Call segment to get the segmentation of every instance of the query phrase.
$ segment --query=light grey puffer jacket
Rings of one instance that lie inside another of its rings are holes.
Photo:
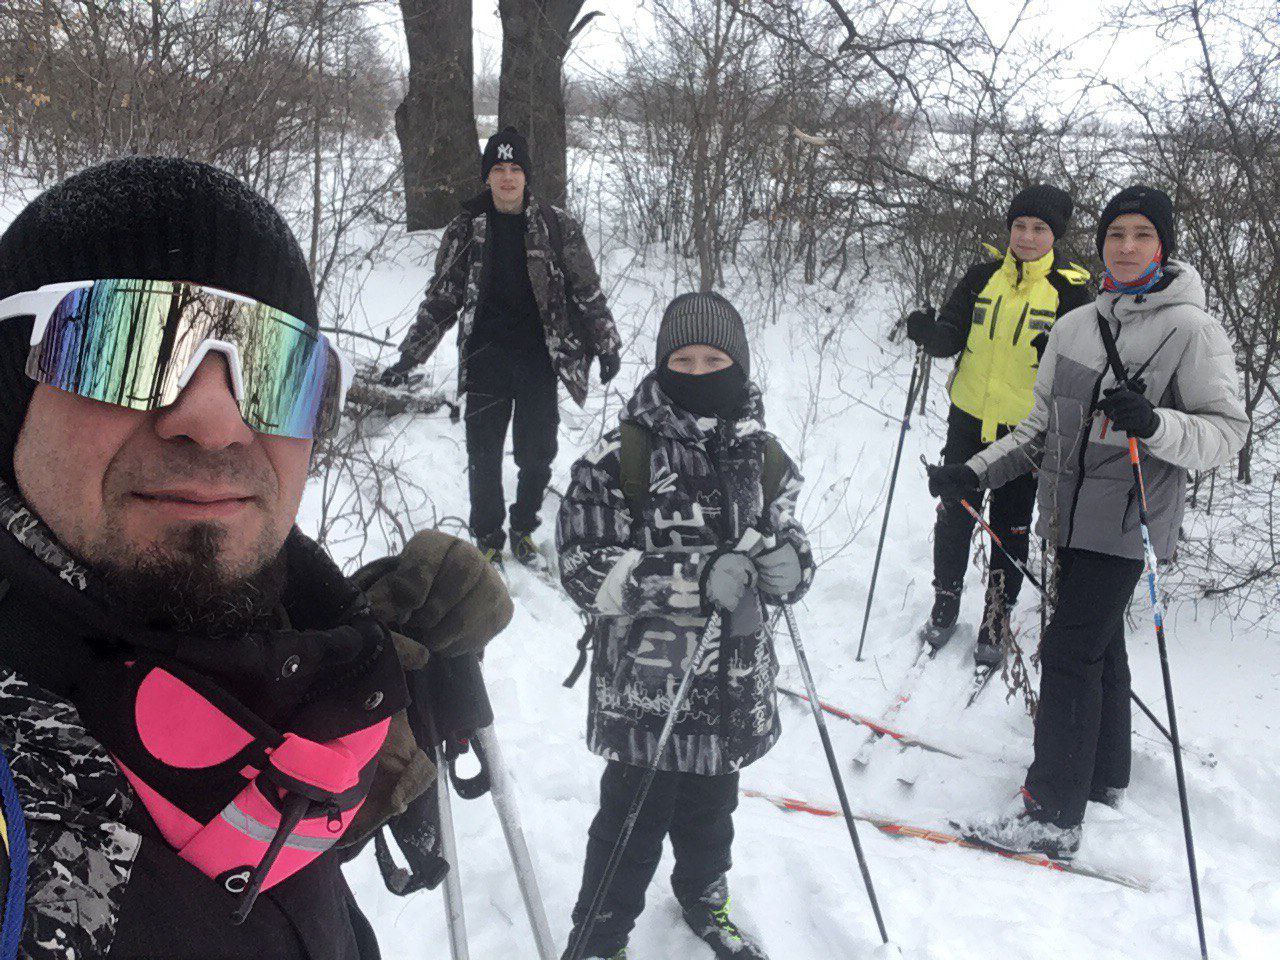
[[[1098,322],[1099,314],[1109,323],[1126,370],[1137,373],[1172,330],[1173,335],[1142,374],[1148,398],[1156,405],[1160,424],[1150,439],[1139,442],[1152,540],[1158,559],[1172,559],[1183,512],[1188,470],[1204,470],[1229,462],[1243,446],[1248,430],[1231,344],[1221,324],[1207,313],[1203,282],[1192,266],[1171,259],[1166,269],[1173,279],[1164,289],[1141,296],[1102,293],[1097,301],[1068,312],[1053,327],[1038,372],[1032,413],[1013,431],[968,461],[984,486],[996,488],[1039,466],[1037,532],[1054,544],[1140,560],[1143,555],[1135,487],[1125,433],[1115,431],[1095,407],[1102,392],[1117,382],[1108,365]]]

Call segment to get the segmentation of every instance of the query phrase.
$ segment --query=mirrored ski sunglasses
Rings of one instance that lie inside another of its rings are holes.
[[[211,287],[166,280],[108,279],[50,284],[0,300],[0,321],[29,315],[35,318],[25,373],[34,380],[83,397],[145,412],[173,404],[209,352],[223,353],[230,371],[233,391],[245,424],[259,433],[311,440],[334,433],[354,371],[349,361],[321,333],[291,315],[248,298]]]

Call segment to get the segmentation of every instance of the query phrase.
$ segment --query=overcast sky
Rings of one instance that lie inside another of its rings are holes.
[[[1116,43],[1111,25],[1126,19],[1113,13],[1122,0],[1035,0],[1031,21],[1022,28],[1024,32],[1043,31],[1057,42],[1073,46],[1074,59],[1082,71],[1101,68],[1103,74],[1119,79],[1141,73],[1152,80],[1175,77],[1189,52],[1166,47],[1156,36],[1134,29]],[[566,65],[570,74],[589,75],[613,70],[622,58],[620,35],[644,35],[652,30],[651,4],[645,0],[587,0],[583,11],[599,10],[603,15],[593,21],[575,43]],[[496,68],[501,47],[501,29],[496,0],[475,0],[473,21],[478,67],[487,54]],[[1005,38],[1020,5],[1012,0],[969,0],[970,7],[977,13],[991,37],[998,42]]]

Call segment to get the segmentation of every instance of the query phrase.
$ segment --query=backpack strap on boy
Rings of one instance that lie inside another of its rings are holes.
[[[620,487],[630,509],[634,523],[640,523],[650,498],[651,476],[651,459],[653,440],[651,432],[636,421],[624,420],[620,426]],[[786,470],[787,459],[780,443],[772,434],[766,434],[763,446],[762,488],[764,506],[768,507],[779,495]]]

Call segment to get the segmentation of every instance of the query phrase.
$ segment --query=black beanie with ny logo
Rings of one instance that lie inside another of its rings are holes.
[[[514,163],[520,166],[526,177],[526,181],[531,180],[530,158],[528,144],[524,136],[515,127],[507,126],[489,138],[483,151],[481,169],[481,180],[486,182],[493,166],[499,163]]]

